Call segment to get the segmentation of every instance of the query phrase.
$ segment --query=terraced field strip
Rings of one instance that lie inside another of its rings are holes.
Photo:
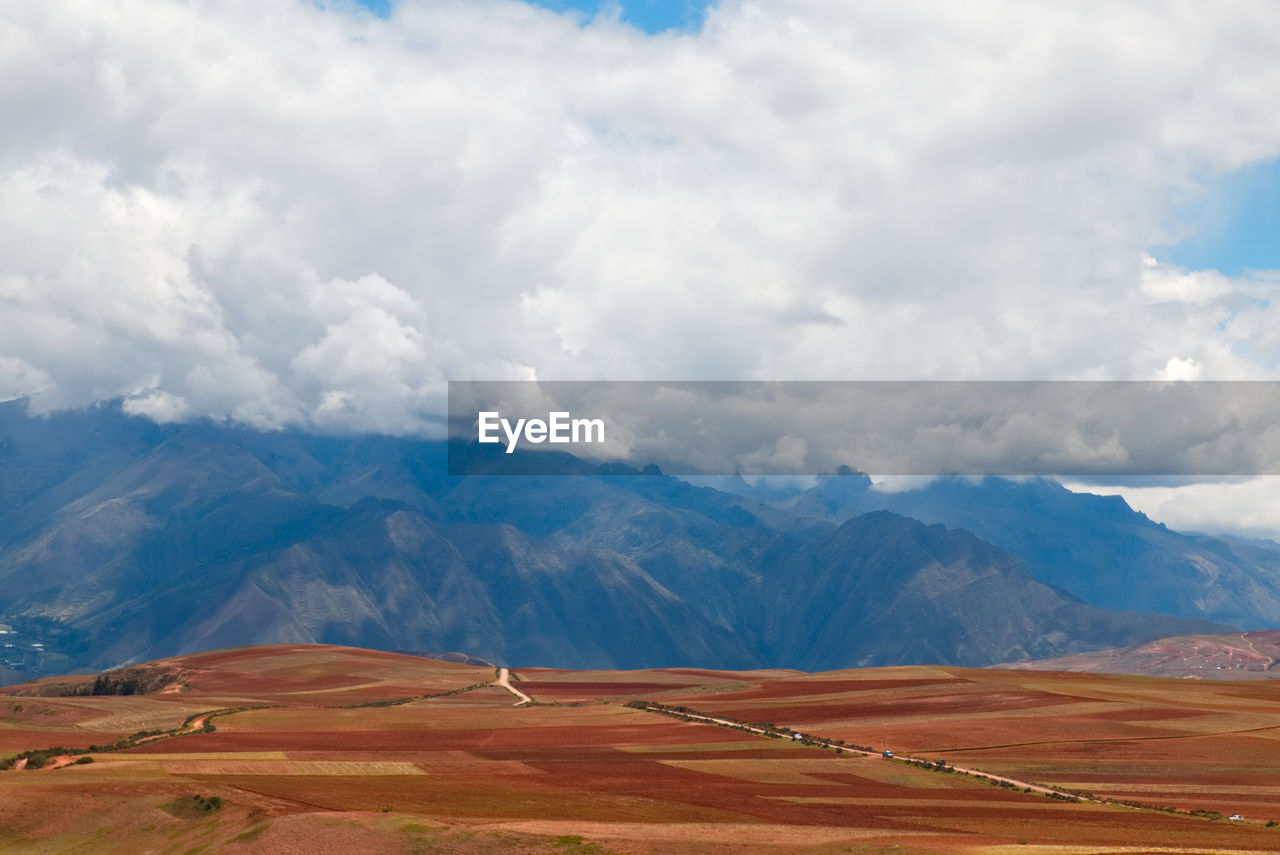
[[[214,760],[202,759],[166,760],[161,764],[164,771],[170,774],[181,775],[278,776],[310,776],[350,778],[357,777],[419,776],[428,774],[419,765],[408,761],[294,760],[286,759],[244,759],[236,760],[220,759]]]
[[[1121,743],[1198,739],[1254,733],[1280,729],[1280,725],[1273,724],[1258,727],[1219,731],[1208,731],[1201,733],[1183,733],[1153,736],[1136,736],[1038,740],[1022,742],[946,748],[928,749],[933,753],[945,753],[992,750],[1000,749],[1055,745]]]

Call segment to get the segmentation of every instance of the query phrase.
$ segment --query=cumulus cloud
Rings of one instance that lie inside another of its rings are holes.
[[[1131,507],[1176,530],[1195,532],[1227,533],[1242,537],[1273,539],[1280,538],[1280,504],[1275,499],[1280,493],[1280,476],[1270,475],[1253,478],[1164,486],[1104,486],[1085,484],[1067,484],[1076,491],[1122,496]]]
[[[1280,155],[1280,9],[1268,2],[1082,5],[1055,3],[720,2],[698,32],[647,36],[613,19],[580,20],[516,2],[400,0],[389,19],[298,0],[23,2],[0,8],[0,398],[27,395],[37,411],[124,397],[132,411],[163,420],[209,415],[259,426],[420,433],[439,422],[447,378],[1037,378],[1274,377],[1280,338],[1273,277],[1230,277],[1145,262],[1147,249],[1182,237],[1171,213],[1208,177]]]

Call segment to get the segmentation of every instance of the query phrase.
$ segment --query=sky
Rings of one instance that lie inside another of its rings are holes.
[[[429,434],[439,423],[449,379],[1280,379],[1277,215],[1280,186],[1280,7],[1270,2],[877,2],[576,3],[569,0],[399,0],[367,9],[349,0],[15,0],[0,9],[0,400],[24,396],[35,413],[122,398],[130,412],[163,421],[208,416],[266,428]]]
[[[706,8],[712,4],[698,0],[630,0],[624,3],[593,0],[534,0],[534,5],[559,13],[577,14],[584,23],[598,17],[622,21],[648,34],[654,34],[672,30],[696,31],[700,28]],[[384,18],[389,17],[397,0],[358,0],[359,5]]]
[[[1204,188],[1177,213],[1186,224],[1187,234],[1180,242],[1157,251],[1169,262],[1190,269],[1212,269],[1231,276],[1247,275],[1251,270],[1274,270],[1280,268],[1280,160],[1266,160],[1222,175],[1204,183]]]

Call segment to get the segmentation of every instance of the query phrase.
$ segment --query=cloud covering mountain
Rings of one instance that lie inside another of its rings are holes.
[[[1052,527],[1048,552],[1066,542],[1081,559],[1052,585],[1033,576],[1028,562],[965,531],[855,507],[868,486],[857,476],[829,479],[790,510],[660,475],[604,475],[584,462],[565,457],[566,468],[598,474],[453,478],[443,475],[443,444],[374,436],[330,438],[295,431],[261,432],[201,423],[160,427],[109,407],[35,420],[12,403],[0,405],[0,628],[17,632],[0,657],[0,683],[24,673],[102,667],[194,650],[258,643],[322,641],[392,649],[464,651],[492,661],[563,667],[771,666],[813,669],[929,662],[971,665],[1071,653],[1176,634],[1225,631],[1219,613],[1255,622],[1280,614],[1279,553],[1212,555],[1187,568],[1187,539],[1170,534],[1147,551],[1163,573],[1135,572],[1115,559],[1117,539],[1094,511]],[[1012,527],[1014,544],[1040,546],[1041,517]],[[981,493],[964,493],[960,508],[985,507],[1007,520]],[[1117,611],[1115,602],[1137,589],[1142,613]],[[1199,570],[1208,568],[1223,580],[1206,598]],[[1062,499],[1077,508],[1096,504],[1057,487]],[[1103,502],[1130,516],[1122,501]]]
[[[164,421],[209,415],[255,425],[415,434],[432,431],[442,413],[445,378],[810,378],[1271,376],[1280,334],[1271,273],[1231,277],[1159,263],[1146,253],[1187,236],[1178,214],[1207,179],[1280,155],[1280,10],[1268,2],[1061,4],[719,3],[698,31],[647,35],[606,17],[588,22],[517,2],[399,2],[385,21],[346,4],[240,0],[217,2],[31,1],[0,8],[0,398],[27,395],[38,411],[126,396],[128,410]]]

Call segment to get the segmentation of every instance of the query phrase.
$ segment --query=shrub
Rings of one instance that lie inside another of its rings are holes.
[[[178,798],[159,807],[178,819],[197,819],[215,813],[223,807],[223,800],[218,796],[191,795]]]

